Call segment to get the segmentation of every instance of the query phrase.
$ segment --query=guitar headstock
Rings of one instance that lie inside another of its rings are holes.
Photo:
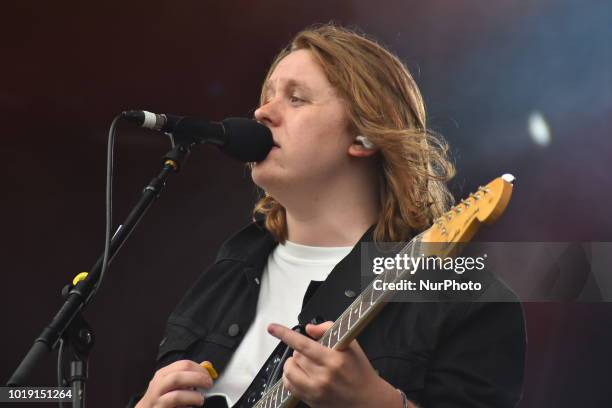
[[[485,186],[472,193],[450,209],[447,213],[436,219],[432,227],[424,233],[422,242],[466,242],[471,239],[481,223],[491,223],[497,220],[505,210],[510,199],[515,178],[509,173],[495,179]]]

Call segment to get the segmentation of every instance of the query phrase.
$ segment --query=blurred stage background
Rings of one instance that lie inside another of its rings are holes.
[[[612,175],[612,3],[603,0],[389,1],[225,1],[102,2],[4,1],[2,6],[0,112],[2,119],[2,264],[0,380],[4,383],[60,305],[59,289],[78,272],[89,269],[103,248],[106,133],[112,117],[126,108],[210,117],[251,116],[257,104],[260,84],[274,55],[298,31],[309,24],[331,21],[361,29],[398,53],[413,73],[426,99],[431,127],[447,136],[459,171],[451,187],[458,198],[500,174],[510,172],[517,176],[516,190],[505,216],[481,238],[502,241],[612,241]],[[90,363],[89,408],[123,406],[130,395],[144,388],[152,375],[156,351],[166,317],[227,236],[249,221],[256,193],[246,169],[204,146],[192,153],[181,174],[170,178],[167,188],[117,257],[94,304],[85,313],[98,337]],[[525,392],[521,407],[612,407],[609,380],[612,370],[612,304],[525,304],[529,339]],[[115,178],[115,222],[122,221],[147,182],[160,168],[160,158],[169,147],[162,136],[123,125],[119,130]],[[37,379],[51,385],[55,380],[53,358],[37,374]]]

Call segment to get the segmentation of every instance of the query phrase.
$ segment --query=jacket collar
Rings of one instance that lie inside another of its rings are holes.
[[[372,226],[364,234],[349,254],[336,265],[327,278],[314,292],[303,308],[298,318],[300,324],[304,324],[314,321],[336,320],[340,315],[352,302],[355,296],[361,292],[361,244],[372,240],[374,226]],[[245,263],[245,272],[251,278],[261,278],[268,256],[278,243],[274,239],[272,235],[265,228],[262,221],[258,221],[248,225],[225,242],[219,252],[216,261],[231,260]]]
[[[332,270],[325,281],[318,288],[304,306],[298,318],[299,323],[303,325],[313,322],[318,323],[329,320],[335,321],[341,314],[353,301],[355,297],[361,293],[361,251],[362,243],[371,242],[374,228],[372,225],[363,235],[348,255],[339,262]]]
[[[218,253],[215,263],[225,260],[229,260],[241,262],[245,264],[251,269],[257,269],[260,278],[268,257],[277,244],[270,232],[265,229],[262,221],[256,221],[248,225],[224,242]]]

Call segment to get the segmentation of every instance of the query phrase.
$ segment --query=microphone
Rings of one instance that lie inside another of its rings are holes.
[[[123,111],[122,116],[128,121],[145,128],[172,134],[178,137],[186,138],[193,144],[211,143],[228,155],[243,162],[258,162],[264,160],[273,146],[272,134],[267,127],[253,120],[245,118],[227,118],[218,123],[195,117],[187,117],[165,114],[157,114],[146,111]]]

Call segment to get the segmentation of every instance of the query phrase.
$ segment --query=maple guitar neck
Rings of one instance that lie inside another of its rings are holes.
[[[424,243],[439,243],[443,245],[434,245],[436,252],[427,254],[443,257],[451,255],[457,250],[457,244],[470,241],[482,223],[491,223],[497,220],[506,208],[512,193],[513,176],[507,174],[494,180],[470,195],[433,222],[432,227],[418,235],[397,253],[401,256],[419,253]],[[372,282],[340,316],[318,341],[322,345],[334,349],[342,349],[347,347],[382,309],[393,295],[392,290],[376,290]],[[283,386],[282,380],[278,380],[253,406],[253,408],[292,408],[300,401]],[[411,273],[407,270],[390,269],[382,273],[377,279],[386,282],[397,282]]]

